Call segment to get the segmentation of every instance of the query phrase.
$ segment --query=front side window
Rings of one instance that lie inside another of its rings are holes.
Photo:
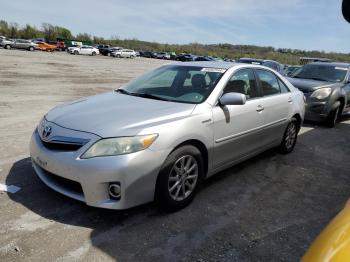
[[[271,72],[264,70],[256,70],[258,76],[260,81],[263,94],[265,96],[273,95],[281,93],[280,92],[280,88],[277,77]]]
[[[198,104],[206,100],[226,70],[221,68],[207,68],[195,66],[170,65],[166,65],[152,71],[132,81],[121,88],[120,92],[126,91],[125,94],[170,101],[177,102]]]
[[[253,71],[250,69],[242,69],[234,73],[226,85],[224,89],[224,94],[227,93],[232,92],[241,93],[245,95],[246,95],[247,100],[248,99],[254,98],[259,96],[255,77]]]

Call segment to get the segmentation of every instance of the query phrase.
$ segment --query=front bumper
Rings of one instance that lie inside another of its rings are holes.
[[[58,192],[77,200],[82,201],[91,206],[112,209],[125,209],[142,204],[153,201],[157,176],[164,161],[167,155],[166,152],[154,151],[148,149],[138,152],[130,154],[117,156],[99,157],[88,159],[80,159],[80,156],[94,141],[84,146],[76,151],[63,151],[48,149],[43,143],[38,132],[34,132],[31,139],[30,146],[30,153],[34,170],[41,180],[48,186]],[[119,182],[121,186],[121,196],[120,200],[115,200],[109,196],[108,189],[110,182]]]
[[[327,118],[331,110],[330,102],[329,99],[323,100],[319,100],[315,98],[311,97],[311,93],[306,93],[308,94],[305,94],[306,99],[305,112],[305,118],[306,120],[322,122],[323,121]]]
[[[323,121],[327,118],[328,114],[327,106],[326,102],[315,102],[307,101],[305,109],[305,118],[306,120],[317,121]]]

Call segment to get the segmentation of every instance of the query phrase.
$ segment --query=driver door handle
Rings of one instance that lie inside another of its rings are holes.
[[[264,109],[265,108],[261,105],[258,105],[256,111],[259,112],[263,111]]]
[[[289,97],[288,100],[289,103],[292,103],[293,101],[291,97]]]

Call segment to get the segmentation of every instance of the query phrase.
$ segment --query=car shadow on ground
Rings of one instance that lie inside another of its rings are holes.
[[[157,261],[161,260],[174,261],[182,260],[187,261],[200,260],[247,261],[255,260],[264,261],[293,261],[301,257],[307,247],[317,234],[340,209],[350,195],[350,178],[348,174],[350,163],[346,160],[350,153],[350,147],[343,146],[350,143],[350,123],[345,123],[350,117],[347,117],[333,129],[320,127],[312,128],[299,136],[299,140],[294,152],[288,155],[281,155],[271,150],[226,170],[205,181],[196,198],[190,206],[180,211],[170,214],[160,211],[154,204],[150,204],[124,211],[107,210],[89,207],[84,204],[61,195],[46,187],[34,173],[29,158],[18,161],[13,165],[6,179],[6,184],[19,186],[23,189],[15,194],[7,195],[14,201],[20,204],[42,217],[62,224],[83,227],[92,229],[89,243],[111,257],[123,261]]]

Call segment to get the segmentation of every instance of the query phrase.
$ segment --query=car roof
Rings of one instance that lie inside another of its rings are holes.
[[[349,63],[333,62],[314,62],[309,64],[318,65],[322,65],[331,66],[340,67],[349,68],[350,66],[350,64]]]

